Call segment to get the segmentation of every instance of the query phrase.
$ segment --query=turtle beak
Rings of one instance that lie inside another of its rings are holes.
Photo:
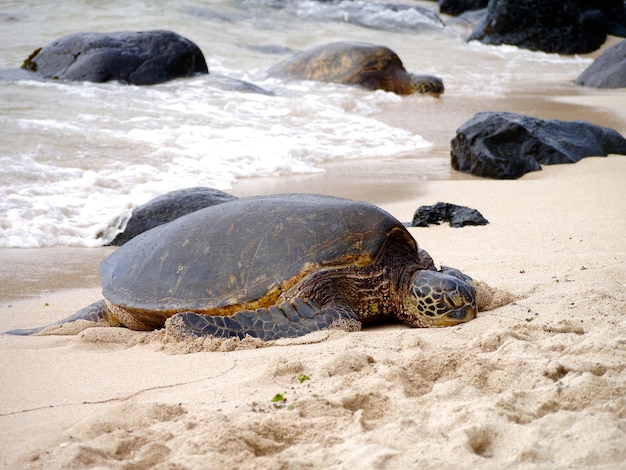
[[[444,93],[444,88],[443,83],[434,83],[429,93],[431,96],[438,97],[442,94]]]
[[[477,309],[475,304],[467,304],[457,309],[453,310],[438,318],[434,319],[433,324],[436,326],[453,326],[462,323],[467,322],[475,318],[477,314]]]

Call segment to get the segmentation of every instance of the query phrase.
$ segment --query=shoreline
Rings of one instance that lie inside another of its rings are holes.
[[[318,192],[365,200],[375,203],[403,222],[410,222],[417,207],[440,201],[469,206],[480,211],[490,222],[488,226],[452,229],[446,224],[424,228],[408,227],[418,243],[430,253],[436,264],[452,265],[480,279],[493,284],[504,281],[499,287],[507,289],[516,283],[502,279],[484,279],[480,276],[486,257],[479,257],[481,247],[475,247],[475,234],[486,234],[492,242],[486,251],[502,252],[495,241],[505,239],[514,240],[519,229],[536,231],[531,226],[544,211],[554,220],[542,220],[545,226],[585,233],[588,240],[594,238],[597,231],[609,231],[611,227],[603,217],[603,228],[587,220],[584,213],[578,215],[576,207],[558,209],[564,198],[573,198],[580,204],[588,204],[584,196],[597,191],[596,206],[607,210],[613,205],[617,208],[626,195],[626,188],[620,187],[619,175],[626,174],[626,158],[617,154],[606,157],[588,157],[575,164],[543,166],[542,171],[529,173],[519,180],[492,180],[461,174],[461,179],[417,180],[412,187],[389,187],[389,179],[375,177],[375,168],[381,161],[372,161],[372,167],[361,166],[357,174],[367,174],[366,181],[373,183],[374,191],[357,184],[340,186],[350,169],[348,165],[336,163],[323,174],[282,176],[271,178],[248,179],[231,192],[239,197],[292,191],[291,187],[314,186]],[[101,261],[117,247],[77,247],[55,246],[39,248],[0,248],[0,330],[34,326],[61,319],[100,297],[100,279],[98,268]],[[78,296],[86,300],[72,303],[74,310],[58,306],[35,313],[31,310],[34,302],[47,304],[46,299],[59,296],[65,302]],[[617,252],[626,249],[626,244],[617,238],[603,240],[604,245]],[[533,249],[532,245],[524,243],[524,250],[511,248],[510,259],[524,259],[527,250]],[[30,318],[7,317],[7,311],[19,311],[22,305],[26,306]],[[626,230],[626,221],[615,208],[616,229]],[[537,212],[526,221],[522,215],[530,209]],[[545,195],[545,201],[533,200],[533,194]],[[388,168],[382,171],[394,177],[399,175]],[[550,202],[554,205],[547,211],[542,205]],[[496,225],[500,225],[496,233],[490,234]],[[519,219],[510,213],[520,213]],[[380,188],[392,189],[383,192]],[[467,255],[476,250],[476,255]],[[488,196],[492,191],[493,199]]]
[[[433,147],[417,150],[409,155],[375,159],[347,159],[320,164],[318,173],[263,176],[239,179],[229,192],[238,197],[290,192],[315,192],[371,202],[393,213],[389,208],[401,203],[413,204],[413,210],[421,205],[434,203],[442,199],[437,188],[438,183],[465,184],[469,182],[499,184],[494,180],[485,179],[452,170],[449,164],[450,140],[454,137],[456,128],[479,111],[486,109],[482,103],[477,103],[468,98],[453,95],[443,99],[423,98],[407,103],[391,103],[377,116],[381,121],[422,135],[433,143]],[[84,248],[80,247],[53,246],[38,248],[0,248],[0,304],[33,297],[59,290],[78,288],[98,288],[100,284],[98,270],[99,262],[112,251],[113,247]],[[487,109],[516,112],[546,119],[576,120],[581,119],[612,128],[626,136],[626,94],[621,90],[598,90],[553,83],[554,89],[521,91],[517,97],[503,97],[495,99]],[[508,182],[513,185],[530,179],[548,179],[559,171],[545,165],[542,171],[528,174],[518,180]],[[413,212],[394,215],[402,221],[411,221]],[[464,204],[458,200],[445,202]],[[606,158],[623,158],[623,156],[610,156]]]

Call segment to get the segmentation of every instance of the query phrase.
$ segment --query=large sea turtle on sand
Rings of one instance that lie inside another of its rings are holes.
[[[353,42],[336,42],[321,45],[300,53],[275,65],[268,70],[268,76],[290,80],[310,80],[343,84],[356,85],[373,90],[381,89],[403,95],[420,93],[438,96],[444,92],[444,86],[442,80],[438,77],[426,75],[416,75],[407,72],[397,54],[387,47],[365,43]]]
[[[57,324],[84,319],[125,326],[134,330],[150,330],[163,327],[167,319],[175,332],[191,336],[244,337],[248,335],[266,340],[299,336],[342,323],[356,325],[383,317],[397,319],[415,327],[455,325],[475,318],[477,311],[474,289],[468,283],[469,278],[456,269],[448,268],[437,271],[431,258],[418,245],[403,225],[385,211],[368,203],[327,196],[306,194],[289,194],[238,199],[202,209],[150,230],[132,239],[104,260],[100,267],[104,298]],[[12,334],[31,334],[42,329],[14,330]]]

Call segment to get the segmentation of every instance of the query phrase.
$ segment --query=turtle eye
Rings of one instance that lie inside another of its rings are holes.
[[[450,305],[450,306],[454,308],[458,308],[462,307],[465,303],[465,301],[463,297],[457,292],[452,292],[445,296],[446,298],[446,303]]]

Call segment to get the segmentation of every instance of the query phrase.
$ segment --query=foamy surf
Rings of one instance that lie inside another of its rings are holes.
[[[117,84],[65,84],[29,81],[21,83],[24,100],[43,102],[48,107],[34,116],[30,107],[0,117],[0,123],[6,135],[21,143],[13,143],[14,154],[0,157],[0,211],[3,215],[0,231],[0,247],[35,247],[55,245],[95,246],[107,241],[103,227],[130,208],[166,191],[192,186],[206,186],[227,190],[240,177],[319,172],[321,163],[334,159],[388,156],[425,148],[431,144],[422,137],[382,123],[370,116],[378,110],[377,102],[399,99],[386,93],[369,93],[345,87],[331,86],[323,94],[319,83],[295,83],[281,91],[282,97],[221,90],[206,86],[204,76],[153,87],[130,87]],[[60,95],[64,103],[63,112],[57,112],[53,103]],[[266,85],[278,89],[279,83],[268,81]]]

